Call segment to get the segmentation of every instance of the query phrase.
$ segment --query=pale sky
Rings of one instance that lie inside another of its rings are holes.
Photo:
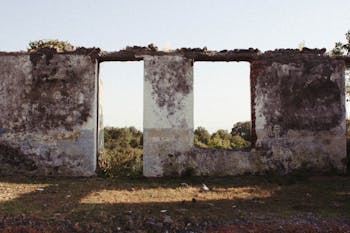
[[[217,50],[254,47],[263,51],[278,48],[296,48],[303,40],[308,48],[333,48],[335,41],[345,41],[345,32],[350,29],[350,0],[344,0],[254,0],[215,0],[176,0],[140,1],[132,0],[62,0],[58,1],[50,0],[0,0],[2,11],[0,15],[0,51],[26,50],[29,41],[44,39],[58,39],[68,41],[75,45],[89,47],[95,46],[108,51],[113,51],[134,45],[145,46],[153,42],[161,48],[198,47],[206,47],[211,50]],[[244,62],[236,63],[214,63],[196,62],[194,69],[195,113],[195,126],[203,126],[211,131],[221,128],[230,129],[235,122],[250,119],[249,90],[249,64]],[[101,77],[104,83],[104,117],[106,125],[123,126],[133,125],[140,129],[142,128],[142,106],[143,62],[127,63],[110,62],[102,63]]]

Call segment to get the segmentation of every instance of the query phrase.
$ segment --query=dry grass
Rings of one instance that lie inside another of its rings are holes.
[[[15,183],[1,182],[0,185],[0,203],[1,203],[16,199],[16,198],[20,198],[22,195],[32,193],[38,191],[40,192],[40,190],[48,186],[50,184],[35,184]]]
[[[81,199],[80,203],[85,204],[125,204],[150,203],[172,203],[190,201],[194,198],[198,201],[236,200],[250,200],[254,198],[264,198],[271,197],[275,190],[274,188],[265,189],[260,187],[248,187],[226,188],[216,188],[213,190],[206,192],[200,192],[198,187],[185,187],[187,188],[178,187],[176,188],[158,188],[130,190],[102,190],[91,193]]]
[[[61,223],[67,221],[85,226],[91,224],[96,228],[108,227],[112,229],[132,229],[136,226],[143,226],[148,220],[163,221],[165,216],[169,216],[174,224],[186,225],[186,222],[200,223],[207,222],[216,222],[227,223],[241,221],[270,221],[278,219],[304,219],[312,216],[317,219],[335,221],[347,221],[350,217],[350,177],[314,177],[302,180],[294,180],[290,178],[262,177],[247,176],[247,177],[171,179],[104,179],[95,177],[91,178],[62,178],[52,179],[16,177],[0,178],[0,219],[5,216],[15,218],[19,216],[27,218],[34,218],[49,223]],[[208,192],[201,192],[200,187],[203,182],[212,189]]]

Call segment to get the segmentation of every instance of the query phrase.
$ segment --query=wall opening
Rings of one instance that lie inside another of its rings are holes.
[[[250,83],[250,62],[195,62],[194,67],[194,110],[195,146],[206,148],[229,149],[239,149],[251,147],[251,106]]]
[[[100,145],[98,159],[99,171],[108,176],[136,176],[142,174],[143,135],[143,62],[104,62],[99,64],[99,129],[98,144]]]

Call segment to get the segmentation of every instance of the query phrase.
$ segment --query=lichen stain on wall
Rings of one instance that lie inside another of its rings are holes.
[[[266,121],[273,125],[279,125],[284,134],[287,129],[301,130],[305,129],[313,131],[328,130],[336,126],[340,123],[342,118],[341,99],[341,89],[336,81],[331,80],[332,73],[335,72],[336,64],[327,63],[320,65],[315,64],[312,69],[308,63],[296,63],[286,64],[274,63],[258,78],[258,85],[263,89],[269,89],[273,88],[275,90],[270,92],[268,97],[270,101],[266,101],[264,109],[264,114]]]
[[[160,167],[151,168],[160,173],[144,173],[153,176],[180,176],[189,172],[195,175],[235,175],[248,173],[252,174],[256,173],[273,172],[284,174],[300,169],[317,172],[336,171],[341,173],[346,171],[345,110],[344,71],[344,62],[322,54],[318,51],[303,52],[296,50],[278,50],[263,53],[251,60],[251,72],[254,76],[253,85],[253,108],[255,118],[256,142],[255,146],[248,151],[224,150],[211,150],[199,149],[188,145],[188,141],[176,141],[176,147],[167,145],[160,137],[154,139],[153,149],[146,158],[151,157],[157,158]],[[170,85],[168,80],[161,75],[154,74],[152,86],[155,91],[151,94],[157,98],[168,92],[167,88],[172,88],[171,96],[177,95],[175,78]],[[186,112],[181,109],[176,109],[178,116],[177,121],[181,121]],[[172,124],[171,130],[175,132],[178,127],[176,124]],[[165,90],[158,88],[159,83],[164,83]],[[159,109],[163,108],[164,104],[158,104]],[[150,68],[159,69],[159,65]],[[183,116],[178,112],[182,110]],[[165,69],[169,69],[165,64]],[[181,150],[177,148],[187,148]],[[159,115],[165,117],[169,116]]]
[[[92,175],[95,171],[95,154],[94,149],[96,136],[94,132],[94,126],[96,107],[96,87],[95,60],[88,56],[77,54],[60,54],[49,52],[44,53],[5,55],[0,57],[0,76],[2,80],[0,84],[0,95],[2,99],[0,103],[0,127],[2,131],[0,138],[0,168],[9,172],[22,168],[29,174],[58,175]],[[20,161],[20,165],[15,161]]]
[[[144,171],[146,176],[180,175],[190,173],[197,175],[235,175],[249,173],[278,172],[284,174],[301,168],[321,172],[334,169],[342,174],[346,168],[344,60],[332,58],[326,55],[323,50],[279,50],[262,53],[251,50],[244,51],[244,59],[251,62],[252,85],[252,120],[256,134],[256,142],[253,148],[242,151],[206,150],[193,147],[193,57],[215,60],[215,56],[225,60],[230,56],[236,61],[242,55],[242,51],[214,52],[191,50],[178,50],[167,53],[145,49],[126,53],[131,58],[143,59],[145,64],[144,95]],[[22,53],[0,54],[0,173],[15,173],[20,170],[27,174],[86,176],[93,175],[96,167],[97,139],[97,98],[96,59],[87,54],[69,53],[56,53],[49,50],[30,54]]]
[[[89,71],[89,66],[81,66],[84,60],[77,56],[54,56],[50,59],[44,57],[37,59],[33,64],[31,89],[25,96],[29,100],[31,105],[36,106],[29,111],[29,121],[35,125],[27,125],[31,128],[25,130],[48,130],[63,126],[66,130],[72,131],[74,126],[83,124],[90,117],[91,107],[91,103],[94,93],[94,83],[84,78]]]
[[[147,71],[150,75],[146,76],[148,81],[152,84],[152,95],[155,101],[160,108],[166,108],[169,116],[174,115],[176,111],[182,111],[182,102],[185,96],[192,92],[193,86],[192,79],[187,77],[188,70],[188,61],[182,58],[177,61],[176,57],[170,57],[168,60],[163,57],[161,62],[155,57],[151,62],[153,66],[149,66],[154,68]],[[158,62],[159,66],[154,65]],[[193,63],[190,64],[193,66]]]

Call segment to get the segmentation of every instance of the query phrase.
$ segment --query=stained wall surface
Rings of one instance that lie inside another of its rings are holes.
[[[256,149],[262,152],[262,160],[269,170],[277,170],[285,173],[297,169],[303,169],[321,171],[333,170],[343,173],[346,168],[346,125],[344,73],[344,61],[332,59],[330,57],[317,54],[301,54],[297,52],[277,52],[273,53],[267,53],[261,58],[251,63],[256,84],[255,89],[255,100],[254,104],[257,141],[256,142]]]
[[[94,175],[96,170],[97,152],[103,150],[103,133],[102,108],[98,98],[101,88],[98,78],[98,62],[109,61],[144,61],[144,175],[148,177],[192,175],[209,175],[219,176],[273,172],[284,174],[298,170],[317,172],[335,171],[341,173],[346,172],[345,101],[345,90],[344,71],[346,58],[329,57],[324,50],[278,50],[262,53],[255,49],[222,51],[218,52],[198,49],[181,49],[169,52],[158,51],[154,48],[135,47],[112,53],[93,54],[93,50],[84,50],[67,53],[58,53],[50,51],[31,53],[0,53],[0,174],[26,174],[60,176],[87,176]],[[251,80],[252,147],[242,150],[224,150],[195,148],[194,143],[193,114],[193,65],[194,61],[248,61],[251,65]]]
[[[217,176],[274,172],[283,174],[302,169],[310,171],[323,172],[331,170],[343,173],[346,169],[345,113],[344,61],[333,59],[317,52],[301,52],[297,50],[278,50],[254,56],[251,60],[252,131],[254,140],[252,148],[241,150],[222,150],[195,148],[193,144],[193,67],[188,59],[179,57],[157,57],[147,58],[145,64],[145,127],[144,176],[179,176],[187,174],[198,175],[213,175]]]
[[[189,151],[193,146],[194,137],[193,132],[193,64],[192,60],[179,56],[146,56],[144,60],[144,153],[143,157],[144,163],[144,176],[158,176],[163,173],[165,160],[175,152],[178,153]]]
[[[47,52],[28,55],[24,53],[0,54],[0,133],[0,174],[20,174],[18,173],[41,175],[89,176],[95,174],[96,164],[96,123],[97,119],[96,90],[96,61],[89,56],[77,54],[59,54]]]

